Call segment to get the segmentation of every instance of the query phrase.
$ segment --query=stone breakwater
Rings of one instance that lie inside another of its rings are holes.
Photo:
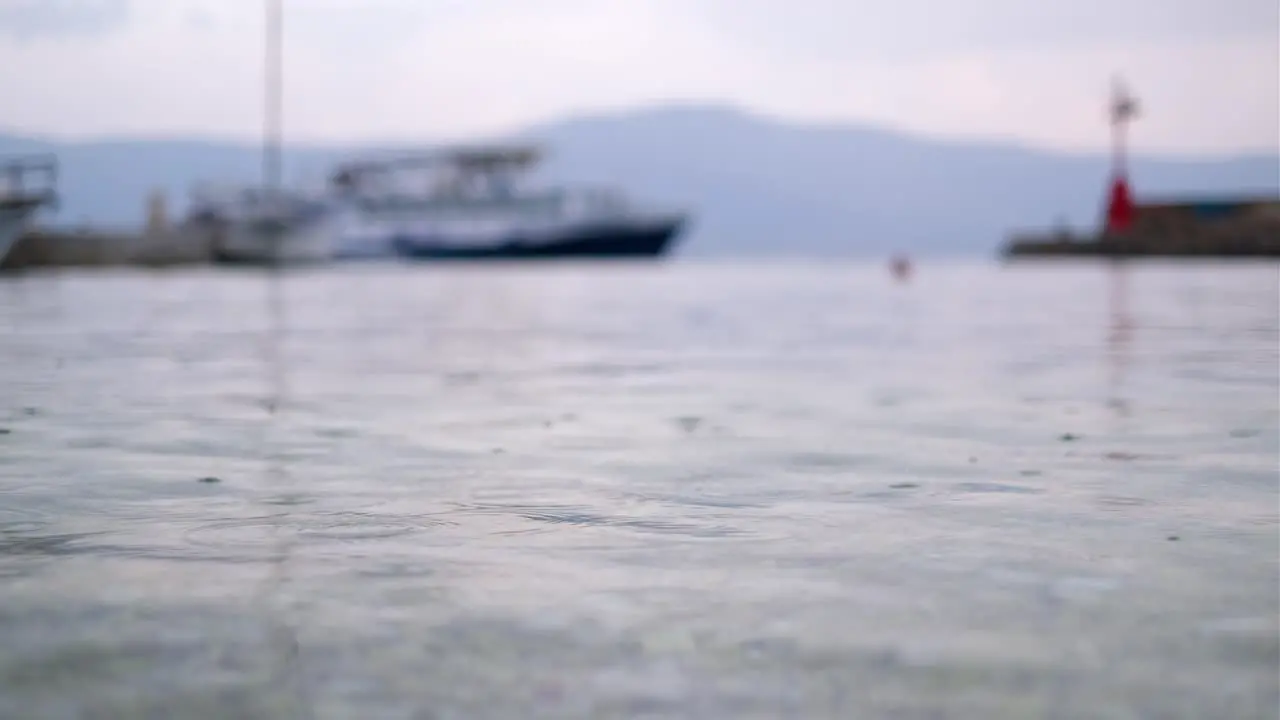
[[[84,228],[35,228],[24,234],[0,264],[0,271],[20,271],[30,269],[62,267],[111,267],[116,266],[157,267],[212,263],[212,249],[207,237],[202,237],[188,228],[174,227],[160,230],[142,230],[138,231]]]
[[[1005,257],[1037,256],[1178,257],[1230,257],[1280,258],[1280,199],[1261,199],[1168,203],[1139,205],[1133,227],[1122,233],[1079,234],[1068,231],[1018,234],[1013,236],[1003,249]]]

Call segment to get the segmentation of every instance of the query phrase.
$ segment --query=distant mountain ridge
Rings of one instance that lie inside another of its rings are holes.
[[[550,152],[540,174],[555,181],[615,183],[639,199],[678,204],[694,212],[694,225],[678,252],[690,255],[879,255],[898,250],[921,254],[966,255],[992,253],[1012,229],[1064,223],[1093,226],[1104,194],[1108,160],[1104,153],[1068,154],[988,141],[937,140],[862,125],[805,125],[780,122],[726,107],[681,105],[572,118],[533,127],[513,137],[542,141]],[[62,205],[53,223],[141,223],[146,195],[157,189],[166,191],[176,212],[189,188],[198,181],[252,182],[260,176],[260,150],[255,144],[183,139],[130,139],[66,143],[0,134],[0,156],[51,151],[60,157]],[[1137,196],[1280,195],[1280,156],[1260,154],[1218,158],[1135,157],[1131,165]],[[369,146],[329,147],[297,145],[285,149],[289,175],[319,182],[338,159],[386,149]]]

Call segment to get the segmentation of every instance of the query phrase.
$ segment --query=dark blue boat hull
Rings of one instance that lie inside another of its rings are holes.
[[[529,260],[575,258],[656,258],[665,255],[674,245],[674,240],[683,227],[683,220],[673,220],[668,222],[648,223],[643,225],[615,224],[584,227],[538,239],[510,237],[492,245],[449,245],[403,236],[395,238],[392,243],[395,250],[402,257],[425,260]]]

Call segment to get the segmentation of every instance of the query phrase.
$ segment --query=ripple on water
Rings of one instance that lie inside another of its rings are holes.
[[[1245,518],[1245,522],[1251,525],[1260,526],[1269,526],[1280,525],[1280,514],[1261,514]]]
[[[188,529],[183,536],[188,545],[195,547],[267,555],[272,549],[272,544],[283,539],[326,540],[345,542],[391,538],[451,525],[449,521],[435,515],[390,515],[356,512],[337,512],[300,515],[285,513],[206,523]]]
[[[725,497],[701,495],[699,496],[679,495],[657,497],[643,496],[647,500],[654,500],[677,507],[687,508],[692,507],[709,508],[733,510],[750,509],[757,509],[767,507],[769,503],[747,501]]]
[[[7,534],[29,533],[39,531],[47,527],[52,520],[47,513],[31,509],[10,507],[8,508],[0,507],[0,533]]]
[[[344,513],[342,518],[301,528],[300,534],[307,537],[346,541],[394,537],[424,531],[429,525],[438,526],[446,524],[440,521],[425,522],[421,519],[417,519],[412,522],[394,519],[379,519],[371,517],[360,517],[355,513]]]
[[[621,495],[629,501],[644,503],[655,503],[674,508],[705,508],[731,510],[758,509],[769,507],[772,503],[761,500],[751,500],[719,493],[710,493],[700,492],[695,489],[691,492],[664,493],[642,492],[626,492]],[[692,477],[689,482],[696,483],[701,481],[702,477]]]
[[[38,532],[39,528],[15,530],[7,528],[0,530],[0,558],[20,556],[61,556],[78,554],[84,552],[92,552],[92,548],[82,548],[80,541],[103,533],[73,533],[43,534]]]
[[[467,504],[456,506],[461,514],[503,515],[537,523],[532,527],[511,528],[495,532],[496,535],[516,535],[554,532],[564,526],[622,529],[645,533],[652,533],[703,538],[725,538],[746,535],[744,531],[730,526],[716,523],[700,523],[666,520],[659,518],[642,518],[597,514],[582,506],[545,506],[494,504]]]
[[[783,464],[788,470],[800,472],[826,472],[852,469],[863,467],[869,462],[868,456],[833,452],[801,452],[788,454],[783,460]]]
[[[1043,489],[1022,485],[992,482],[966,482],[953,485],[956,490],[963,493],[982,494],[1019,494],[1026,495],[1044,493]]]
[[[1112,495],[1098,496],[1095,502],[1101,509],[1106,510],[1116,511],[1134,508],[1150,506],[1154,504],[1152,501],[1137,497]]]

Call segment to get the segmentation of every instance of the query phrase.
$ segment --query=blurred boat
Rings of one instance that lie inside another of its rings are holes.
[[[56,203],[57,161],[51,156],[13,158],[0,163],[0,263],[2,263],[19,238],[26,232],[31,220],[40,209]]]
[[[435,152],[345,163],[336,170],[332,182],[338,202],[345,210],[336,252],[342,258],[398,256],[417,259],[448,260],[485,260],[553,258],[658,257],[668,252],[688,220],[685,212],[637,207],[619,191],[609,188],[536,187],[527,182],[527,174],[539,161],[540,151],[530,146],[511,145],[486,147],[454,147]]]
[[[181,229],[201,238],[210,248],[213,261],[222,264],[267,265],[291,265],[325,263],[333,258],[336,211],[326,200],[283,190],[265,190],[258,188],[232,188],[218,190],[206,187],[193,192],[191,205]]]
[[[333,208],[325,200],[285,189],[282,185],[282,129],[281,116],[283,8],[281,0],[269,0],[265,3],[267,58],[265,71],[266,110],[263,155],[263,186],[235,188],[221,192],[202,187],[193,194],[192,205],[184,222],[184,230],[206,236],[215,263],[272,266],[323,263],[333,258]]]

